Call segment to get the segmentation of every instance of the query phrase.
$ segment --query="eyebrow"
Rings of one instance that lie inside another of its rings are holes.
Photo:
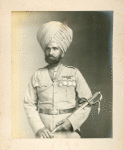
[[[58,45],[57,47],[53,46],[55,47],[51,47],[47,46],[46,48],[58,48],[59,49]]]

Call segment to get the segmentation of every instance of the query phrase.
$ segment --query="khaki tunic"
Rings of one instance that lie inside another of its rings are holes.
[[[63,119],[64,119],[70,115],[70,113],[56,115],[52,115],[42,114],[38,112],[40,108],[43,109],[67,109],[72,108],[76,106],[76,100],[79,99],[84,98],[89,99],[92,95],[92,94],[84,78],[80,72],[79,71],[79,70],[73,67],[65,66],[61,64],[61,69],[60,69],[57,77],[54,82],[50,78],[48,70],[48,66],[45,67],[38,70],[34,73],[28,86],[27,92],[24,99],[24,106],[25,110],[29,123],[35,134],[36,134],[37,131],[45,126],[47,128],[51,131],[55,128],[56,124]],[[81,137],[74,131],[78,129],[80,130],[80,127],[85,121],[87,119],[91,109],[90,107],[86,107],[83,109],[78,113],[72,115],[67,119],[70,121],[73,128],[73,132],[69,131],[62,131],[56,132],[54,137],[57,138],[77,138]]]

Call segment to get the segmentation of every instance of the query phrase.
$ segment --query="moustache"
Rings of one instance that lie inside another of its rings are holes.
[[[57,58],[51,55],[45,57],[48,58]]]

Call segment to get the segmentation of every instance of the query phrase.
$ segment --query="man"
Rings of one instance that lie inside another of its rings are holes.
[[[72,41],[73,32],[68,26],[64,24],[59,22],[54,21],[44,24],[39,30],[37,36],[38,41],[45,54],[45,59],[48,64],[49,65],[38,70],[34,73],[28,86],[28,90],[24,99],[24,106],[27,117],[30,124],[37,138],[80,138],[79,131],[80,131],[80,127],[85,121],[87,119],[91,109],[89,105],[83,109],[78,113],[71,115],[75,109],[76,105],[80,106],[80,104],[88,99],[92,96],[91,92],[85,80],[79,70],[73,67],[65,66],[62,64],[61,60],[70,45]],[[53,135],[52,130],[61,124],[61,126]]]

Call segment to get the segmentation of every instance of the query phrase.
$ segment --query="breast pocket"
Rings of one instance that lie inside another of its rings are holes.
[[[75,99],[75,90],[76,82],[73,80],[60,80],[58,85],[59,87],[59,91],[60,95],[61,95],[59,99],[62,101],[69,102],[73,100],[71,99]]]

